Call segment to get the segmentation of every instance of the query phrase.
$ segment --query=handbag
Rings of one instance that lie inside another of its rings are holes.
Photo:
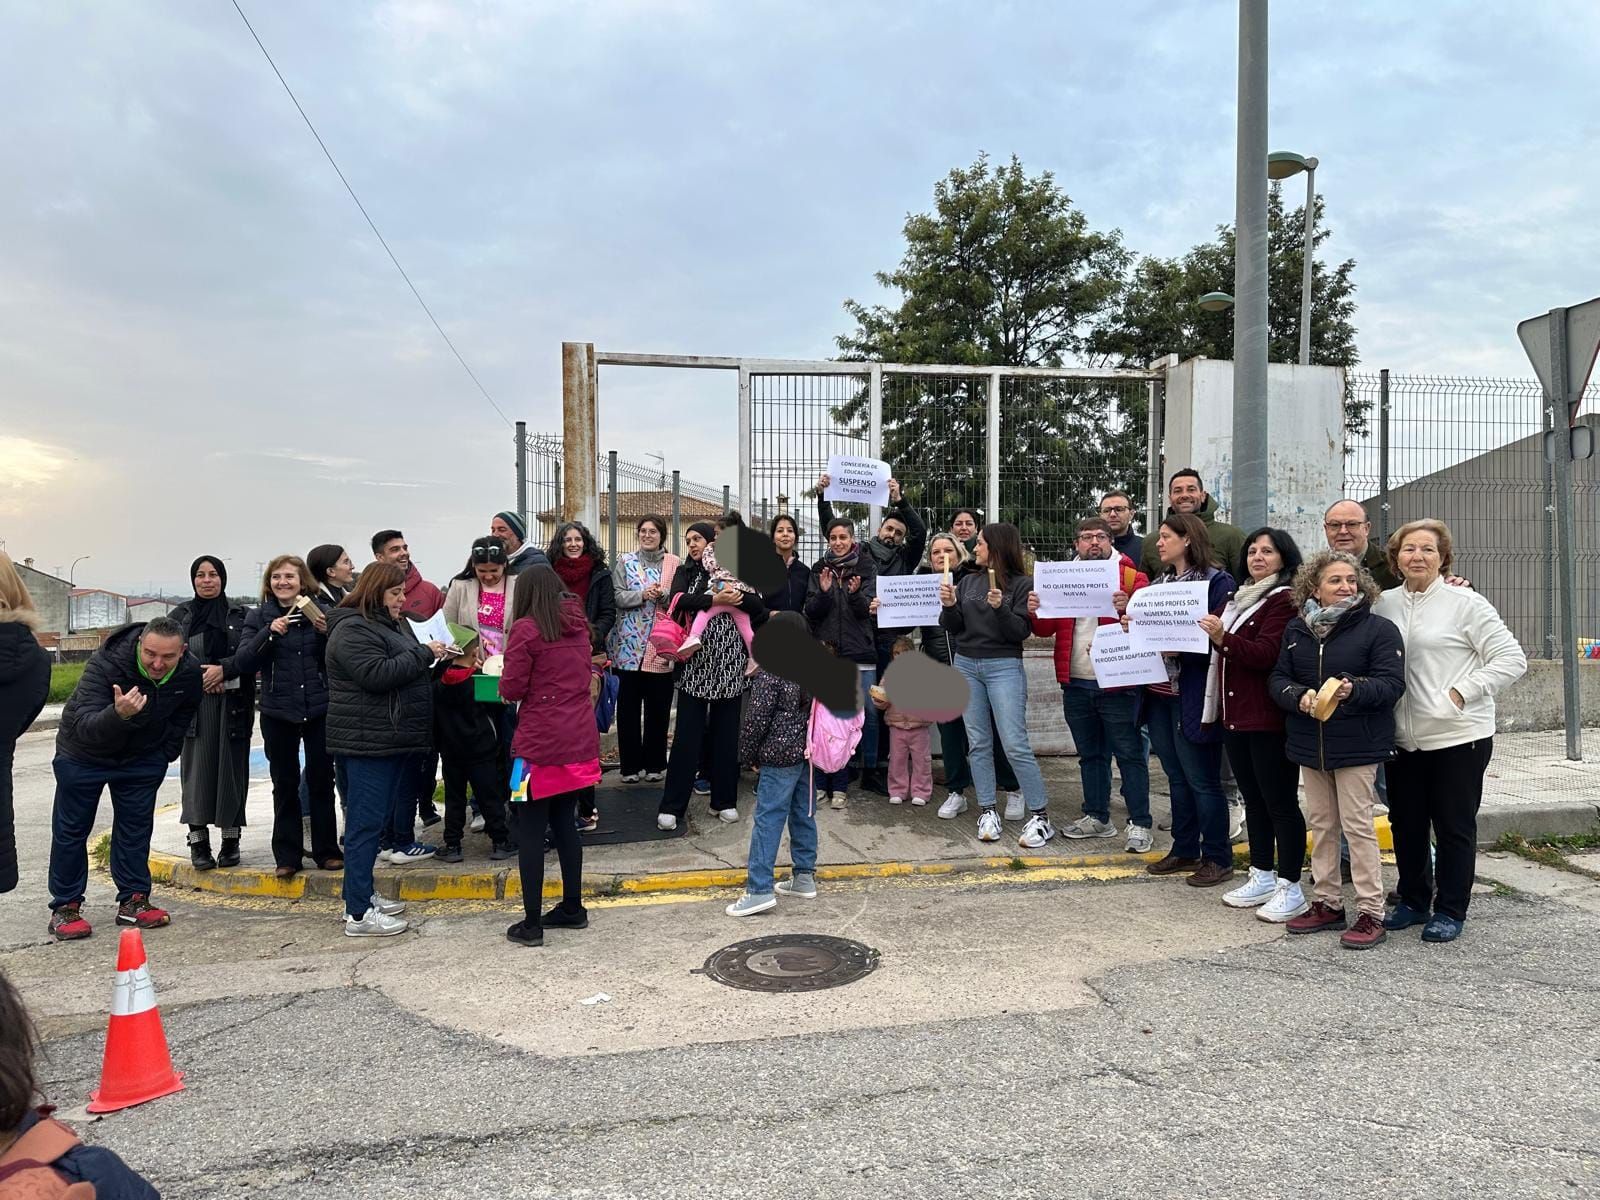
[[[621,679],[611,670],[609,660],[602,659],[593,666],[590,687],[598,733],[609,732],[615,718]]]
[[[654,650],[661,656],[670,658],[675,656],[686,637],[684,627],[678,622],[673,614],[678,602],[683,593],[673,596],[665,611],[658,611],[654,619],[647,639]]]

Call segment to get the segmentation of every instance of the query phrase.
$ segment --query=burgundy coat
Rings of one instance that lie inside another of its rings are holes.
[[[561,601],[562,632],[559,641],[545,642],[536,623],[528,616],[512,623],[499,688],[504,699],[521,702],[511,753],[534,766],[559,766],[588,762],[599,758],[599,736],[589,689],[591,673],[591,650],[589,628],[581,601],[567,594]]]
[[[1224,636],[1221,646],[1212,651],[1220,661],[1220,709],[1222,726],[1230,732],[1275,732],[1284,730],[1284,712],[1269,695],[1268,678],[1278,659],[1285,630],[1296,613],[1292,598],[1292,589],[1286,588],[1271,595],[1248,619]]]

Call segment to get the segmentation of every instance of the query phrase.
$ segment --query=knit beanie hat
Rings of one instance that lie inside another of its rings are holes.
[[[526,542],[527,538],[525,523],[519,514],[509,511],[503,511],[496,514],[496,517],[507,525],[520,542]]]

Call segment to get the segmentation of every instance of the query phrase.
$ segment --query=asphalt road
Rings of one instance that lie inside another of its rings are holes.
[[[175,1061],[188,1074],[185,1092],[81,1127],[88,1139],[113,1147],[172,1197],[748,1197],[1260,1196],[1571,1197],[1600,1194],[1599,884],[1514,861],[1483,864],[1520,890],[1477,896],[1464,940],[1442,949],[1405,937],[1356,955],[1327,935],[1293,939],[1179,882],[872,881],[738,924],[721,914],[724,897],[596,909],[592,927],[526,951],[502,940],[509,912],[436,907],[405,937],[377,943],[342,938],[335,905],[237,905],[169,895],[175,924],[145,938]],[[54,946],[44,936],[43,860],[49,823],[48,739],[32,736],[18,750],[23,887],[0,901],[0,965],[23,989],[47,1036],[46,1090],[72,1116],[96,1081],[116,943],[109,920],[88,943]],[[856,938],[882,951],[882,966],[861,982],[827,992],[776,997],[730,990],[692,972],[723,944],[788,928]],[[89,915],[109,917],[108,887],[95,882]]]

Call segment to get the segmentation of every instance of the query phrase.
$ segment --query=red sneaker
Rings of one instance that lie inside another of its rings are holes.
[[[1342,909],[1317,900],[1308,911],[1288,921],[1285,926],[1290,934],[1308,934],[1328,930],[1342,930],[1346,928],[1346,912]]]
[[[92,926],[81,914],[81,910],[79,904],[64,904],[53,911],[48,926],[48,932],[59,941],[78,940],[89,937],[92,932]]]
[[[116,921],[117,925],[132,926],[144,929],[166,926],[170,923],[170,916],[166,911],[150,904],[146,893],[134,893],[129,899],[119,905]]]
[[[1346,932],[1341,935],[1340,943],[1346,949],[1359,950],[1369,948],[1386,941],[1387,933],[1379,919],[1364,911],[1359,915],[1355,924]]]

